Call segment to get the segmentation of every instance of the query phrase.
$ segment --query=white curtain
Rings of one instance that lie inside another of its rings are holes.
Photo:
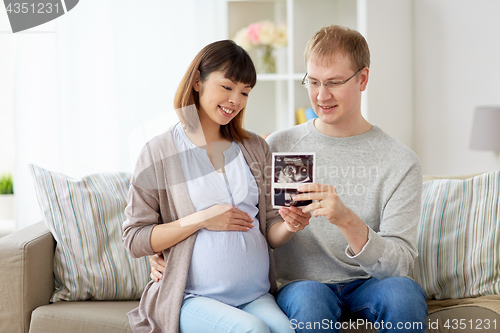
[[[16,151],[15,189],[16,197],[16,217],[18,229],[42,220],[32,181],[26,166],[30,163],[74,177],[80,177],[91,173],[111,171],[132,171],[137,147],[142,145],[151,132],[140,130],[140,124],[151,123],[151,119],[163,119],[166,127],[175,115],[173,108],[173,96],[177,86],[189,63],[203,46],[221,37],[215,21],[220,19],[215,0],[208,1],[200,0],[167,1],[163,0],[81,0],[73,10],[53,21],[15,36],[14,100]]]

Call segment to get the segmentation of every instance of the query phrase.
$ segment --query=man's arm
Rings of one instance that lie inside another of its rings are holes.
[[[415,259],[418,254],[416,245],[417,227],[420,218],[422,177],[420,164],[416,158],[414,162],[406,168],[395,168],[400,171],[397,176],[395,170],[390,173],[395,176],[384,180],[385,188],[392,189],[385,193],[385,203],[380,210],[380,222],[377,233],[373,229],[369,229],[369,241],[361,252],[353,256],[348,247],[346,251],[347,256],[357,261],[360,266],[369,274],[379,279],[395,276],[406,276],[413,267]]]
[[[420,166],[418,162],[405,171],[399,179],[391,180],[395,182],[392,192],[386,194],[387,200],[380,213],[380,221],[378,233],[370,228],[357,216],[343,205],[340,198],[335,198],[333,187],[328,189],[329,185],[317,184],[307,185],[300,189],[308,192],[296,196],[294,200],[318,200],[303,209],[308,212],[315,209],[314,216],[324,215],[333,224],[338,226],[349,245],[346,250],[346,255],[357,262],[368,274],[379,279],[394,276],[406,276],[413,267],[414,261],[417,255],[416,240],[417,226],[420,214],[420,203],[422,179]]]

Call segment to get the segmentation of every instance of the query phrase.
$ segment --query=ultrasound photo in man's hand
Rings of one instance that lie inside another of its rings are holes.
[[[273,154],[274,168],[273,166],[274,174],[274,183],[312,183],[313,176],[314,156],[312,155],[281,155]]]
[[[292,197],[297,194],[298,194],[302,193],[295,189],[279,188],[275,188],[274,191],[274,206],[286,207],[295,206],[306,206],[313,202],[311,201],[313,200],[297,201],[293,201]]]
[[[299,153],[286,152],[282,153],[273,153],[272,167],[274,172],[272,187],[273,193],[273,208],[296,206],[305,206],[311,203],[312,201],[305,201],[295,202],[292,198],[293,195],[298,194],[297,188],[301,185],[314,182],[314,171],[315,153]]]

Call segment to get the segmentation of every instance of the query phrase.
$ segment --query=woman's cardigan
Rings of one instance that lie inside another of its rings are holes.
[[[145,145],[141,152],[131,181],[126,212],[127,219],[124,224],[124,245],[133,257],[154,255],[150,240],[153,227],[158,224],[171,222],[194,213],[195,211],[188,192],[172,133],[173,127],[166,132],[154,138]],[[132,330],[136,333],[157,332],[178,333],[180,312],[193,249],[197,232],[163,252],[166,265],[161,282],[150,281],[144,291],[139,306],[127,314]],[[266,237],[270,225],[282,220],[277,211],[272,209],[271,200],[271,156],[267,143],[259,136],[250,132],[251,138],[238,143],[259,189],[258,217],[262,234]],[[276,288],[274,262],[271,249],[268,244],[270,266],[269,277],[271,285],[270,292],[275,294]]]

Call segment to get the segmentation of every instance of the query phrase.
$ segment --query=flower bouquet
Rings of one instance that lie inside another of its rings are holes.
[[[276,24],[267,20],[252,23],[247,27],[240,29],[236,34],[234,38],[235,42],[246,50],[256,49],[258,58],[256,62],[257,71],[263,73],[276,73],[276,61],[273,54],[274,48],[281,48],[287,46],[287,28],[286,24]]]

